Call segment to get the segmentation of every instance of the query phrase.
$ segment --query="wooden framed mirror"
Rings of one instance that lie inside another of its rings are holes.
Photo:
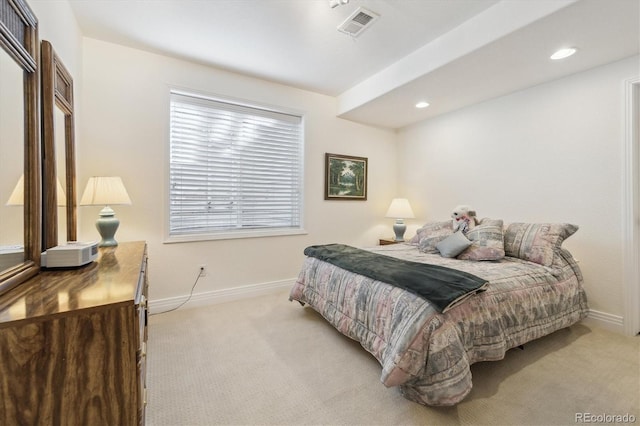
[[[42,120],[42,151],[43,183],[42,192],[43,214],[42,246],[43,250],[71,241],[77,241],[77,211],[75,161],[75,136],[73,90],[73,79],[49,41],[43,40],[41,44]],[[67,234],[62,240],[61,235]]]
[[[15,186],[15,190],[9,195],[3,192],[0,204],[0,259],[8,252],[2,247],[11,247],[10,256],[19,255],[20,257],[8,263],[4,262],[0,270],[0,294],[5,292],[38,273],[39,269],[41,248],[41,183],[38,100],[39,89],[38,78],[38,24],[35,16],[24,0],[0,0],[0,53],[3,57],[0,68],[0,79],[6,87],[22,87],[22,96],[18,95],[18,99],[5,98],[3,93],[0,109],[0,126],[13,126],[22,120],[22,130],[19,135],[11,132],[9,136],[0,129],[0,154],[4,162],[18,164],[18,169],[0,166],[0,180],[3,188]],[[22,207],[22,229],[6,229],[4,217],[12,214],[9,209]],[[22,234],[22,240],[14,243],[14,234]],[[18,75],[18,81],[5,82],[5,78],[14,78]],[[4,169],[13,171],[13,175],[4,175]],[[21,195],[10,202],[15,192]],[[24,184],[15,185],[22,177]],[[16,65],[19,71],[11,70]],[[23,165],[20,171],[20,161]]]

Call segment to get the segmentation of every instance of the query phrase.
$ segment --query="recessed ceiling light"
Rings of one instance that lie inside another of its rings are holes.
[[[421,102],[416,103],[415,107],[418,108],[425,108],[429,106],[429,103],[425,101],[421,101]]]
[[[576,53],[578,49],[574,48],[562,48],[564,49],[560,49],[550,56],[550,59],[554,60],[558,60],[566,58]]]

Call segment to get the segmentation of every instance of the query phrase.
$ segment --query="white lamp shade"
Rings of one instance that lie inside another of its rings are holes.
[[[8,200],[6,204],[8,206],[15,206],[24,205],[24,175],[21,175]]]
[[[21,175],[18,182],[15,187],[10,196],[6,204],[8,206],[13,206],[24,205],[24,175]],[[61,180],[57,179],[57,184],[56,188],[57,192],[57,206],[66,206],[66,197],[60,181]]]
[[[415,217],[411,207],[408,200],[404,198],[394,198],[391,203],[386,214],[386,217],[400,219],[411,218]]]
[[[61,183],[59,179],[55,179],[57,180],[57,184],[56,188],[57,192],[57,205],[60,206],[66,206],[67,202],[66,200],[66,196],[62,187]]]
[[[120,177],[91,177],[88,182],[80,202],[80,205],[130,205],[131,200]]]

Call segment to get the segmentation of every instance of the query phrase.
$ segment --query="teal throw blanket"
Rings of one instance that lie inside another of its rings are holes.
[[[479,291],[484,291],[487,281],[469,273],[437,265],[414,262],[395,258],[340,244],[309,246],[304,250],[304,254],[332,264],[341,268],[409,291],[428,300],[439,312],[443,312],[467,297]]]

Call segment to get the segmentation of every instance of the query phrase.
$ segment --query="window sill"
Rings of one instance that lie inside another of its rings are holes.
[[[237,239],[250,238],[256,238],[273,237],[295,235],[305,235],[309,233],[303,229],[273,229],[271,230],[253,230],[229,232],[225,232],[206,234],[175,236],[167,237],[163,242],[164,244],[181,243],[205,241]]]

